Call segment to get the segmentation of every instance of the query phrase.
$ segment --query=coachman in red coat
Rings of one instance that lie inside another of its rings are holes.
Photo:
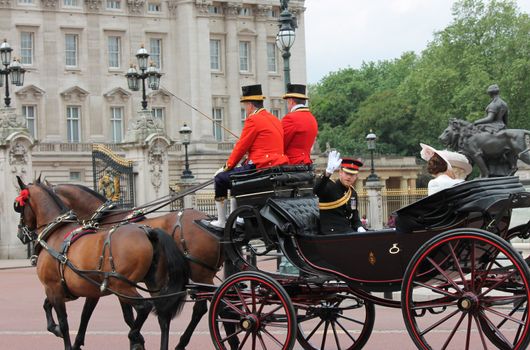
[[[287,92],[283,97],[287,102],[289,113],[284,116],[281,122],[284,130],[284,152],[289,159],[289,164],[304,164],[308,165],[313,163],[310,157],[311,150],[316,138],[318,131],[318,125],[316,120],[310,111],[306,104],[308,98],[305,94],[307,86],[299,84],[287,84]]]
[[[226,220],[226,208],[225,201],[227,197],[230,184],[230,175],[234,173],[252,169],[269,167],[287,164],[288,160],[284,153],[284,143],[283,145],[284,133],[281,123],[278,118],[271,114],[263,108],[263,101],[265,98],[262,93],[261,85],[252,85],[242,87],[242,93],[241,102],[244,104],[247,116],[239,141],[236,144],[224,167],[217,172],[215,176],[215,201],[218,214],[218,219],[211,222],[211,226],[224,227]],[[239,167],[235,167],[246,154],[248,158],[243,165]],[[231,204],[235,205],[235,201]]]

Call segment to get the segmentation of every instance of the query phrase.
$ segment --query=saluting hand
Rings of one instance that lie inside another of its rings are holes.
[[[328,161],[327,165],[326,172],[329,175],[333,174],[340,166],[342,162],[342,160],[340,157],[340,153],[334,150],[329,153],[328,157]]]

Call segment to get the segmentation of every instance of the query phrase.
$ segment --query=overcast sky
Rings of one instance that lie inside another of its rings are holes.
[[[316,83],[328,73],[345,67],[359,68],[362,62],[376,61],[397,58],[405,51],[421,52],[433,38],[433,33],[443,29],[452,21],[451,10],[454,0],[305,0],[305,8],[307,78],[309,83]],[[524,12],[530,12],[530,0],[517,0],[518,6]]]

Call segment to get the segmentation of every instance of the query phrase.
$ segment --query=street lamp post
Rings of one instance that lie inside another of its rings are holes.
[[[145,80],[147,79],[149,87],[153,90],[158,90],[159,88],[161,74],[152,61],[148,67],[148,62],[149,54],[143,46],[137,51],[136,57],[138,62],[138,67],[140,70],[140,74],[132,64],[125,75],[128,82],[129,89],[133,91],[138,91],[140,88],[139,83],[140,79],[142,83],[142,109],[147,111],[147,106],[146,85]]]
[[[5,96],[4,100],[5,104],[5,108],[10,106],[11,99],[9,96],[9,80],[8,76],[11,75],[11,83],[16,86],[22,86],[24,82],[24,76],[25,70],[16,59],[11,62],[11,53],[13,50],[8,43],[5,38],[4,41],[0,46],[0,61],[4,67],[2,70],[0,67],[0,87],[2,87],[3,83],[2,75],[5,75]]]
[[[185,170],[184,168],[183,173],[181,176],[182,179],[191,179],[195,177],[192,175],[192,171],[189,169],[188,150],[188,145],[190,144],[191,140],[190,141],[192,131],[190,127],[185,124],[180,128],[179,133],[181,134],[182,138],[182,144],[184,145],[185,149]]]
[[[276,37],[276,43],[278,48],[282,51],[282,55],[284,64],[284,79],[286,88],[290,81],[290,71],[289,60],[291,55],[290,50],[294,43],[295,39],[296,20],[288,8],[288,0],[281,0],[282,5],[281,7],[282,11],[279,18],[279,31]]]
[[[370,132],[366,137],[367,145],[367,147],[371,154],[371,172],[369,176],[367,177],[367,181],[379,181],[379,177],[375,174],[374,161],[374,153],[376,146],[376,142],[375,142],[377,137],[375,133],[373,133],[371,129]]]

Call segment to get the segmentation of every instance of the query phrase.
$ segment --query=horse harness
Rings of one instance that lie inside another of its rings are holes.
[[[181,219],[183,211],[179,211],[177,215],[177,220],[173,228],[171,235],[174,239],[177,228],[180,228],[180,241],[183,253],[186,259],[207,269],[214,272],[217,272],[221,269],[210,265],[199,259],[193,256],[187,246],[183,231],[184,231],[182,226]]]

